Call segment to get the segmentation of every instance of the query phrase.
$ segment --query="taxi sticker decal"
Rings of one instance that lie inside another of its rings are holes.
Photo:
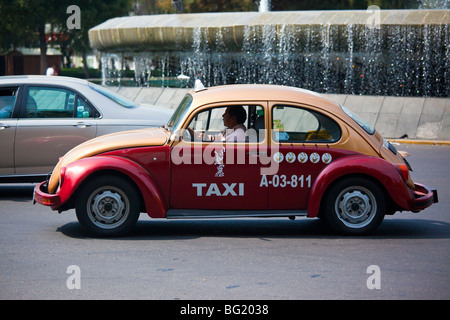
[[[319,153],[315,152],[314,152],[309,155],[305,152],[301,152],[296,156],[294,152],[288,152],[285,156],[284,154],[280,152],[276,152],[273,156],[273,160],[278,163],[280,163],[284,160],[289,163],[293,163],[297,160],[301,163],[306,163],[309,161],[314,164],[316,164],[322,161],[322,163],[327,164],[331,163],[333,159],[331,154],[327,152],[320,155]]]
[[[315,152],[311,154],[310,157],[310,161],[315,164],[315,163],[319,162],[320,158],[319,154]]]
[[[304,152],[300,152],[302,153],[299,153],[298,157],[298,161],[301,163],[306,163],[308,159],[308,155]]]
[[[224,155],[226,149],[223,147],[224,148],[219,151],[220,152],[214,151],[215,155],[215,160],[214,164],[217,165],[217,171],[215,175],[215,177],[224,177],[224,173],[223,170],[225,166],[223,163]]]
[[[332,156],[328,153],[324,153],[322,156],[322,162],[326,164],[329,164],[332,160]]]
[[[284,157],[284,155],[280,152],[276,152],[273,157],[274,161],[278,163],[281,163],[283,161]]]
[[[286,154],[286,158],[285,156],[287,162],[289,163],[293,163],[296,159],[296,157],[294,153],[292,152],[290,152]]]

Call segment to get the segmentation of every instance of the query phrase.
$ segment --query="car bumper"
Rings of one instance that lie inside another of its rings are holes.
[[[45,181],[46,182],[42,182],[35,187],[33,197],[33,204],[37,202],[38,203],[42,205],[51,207],[53,210],[57,210],[61,205],[61,199],[59,195],[57,194],[51,194],[47,193],[47,182]]]
[[[412,211],[414,212],[418,212],[432,205],[433,204],[438,202],[438,195],[437,190],[433,190],[426,186],[418,183],[415,183],[415,185],[413,205]]]

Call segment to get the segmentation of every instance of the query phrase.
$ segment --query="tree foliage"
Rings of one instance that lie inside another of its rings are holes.
[[[45,23],[53,23],[59,11],[64,9],[60,5],[62,1],[56,0],[34,0],[30,1],[22,0],[0,0],[0,15],[2,22],[0,25],[0,47],[3,49],[13,49],[20,46],[38,45],[39,41],[38,34],[40,28],[45,27]]]
[[[254,0],[193,0],[185,0],[184,3],[185,11],[194,13],[195,12],[224,12],[247,11],[256,11],[257,5]]]
[[[413,9],[418,8],[420,0],[322,0],[318,1],[312,0],[271,0],[271,10],[275,11],[298,10],[335,10],[366,9],[371,5],[376,5],[383,9]],[[183,2],[184,13],[207,12],[224,12],[247,11],[257,11],[260,0],[178,0]],[[135,14],[151,14],[174,13],[173,0],[135,0]]]
[[[361,9],[366,9],[371,5],[376,5],[383,9],[414,9],[418,7],[418,0],[323,0],[319,1],[305,0],[271,0],[271,9],[275,11],[294,10],[338,10]]]
[[[89,50],[88,30],[110,18],[120,16],[127,15],[132,7],[133,0],[0,0],[0,16],[2,19],[0,26],[0,47],[4,52],[15,49],[22,46],[29,47],[40,47],[41,51],[41,74],[46,68],[45,53],[46,55],[47,44],[56,44],[64,50],[73,49],[81,53],[84,53]],[[66,9],[71,5],[76,5],[80,8],[81,18],[81,28],[70,30],[67,26],[67,20],[69,16]],[[50,25],[50,30],[45,31],[46,25]]]

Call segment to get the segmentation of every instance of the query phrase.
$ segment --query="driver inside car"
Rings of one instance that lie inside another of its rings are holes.
[[[193,137],[197,140],[209,141],[226,142],[246,142],[246,128],[244,124],[247,117],[245,109],[241,106],[237,106],[235,107],[227,107],[223,115],[222,115],[224,126],[227,128],[221,132],[217,134],[211,135],[207,134],[206,136],[203,132],[195,132],[191,128],[187,128]]]

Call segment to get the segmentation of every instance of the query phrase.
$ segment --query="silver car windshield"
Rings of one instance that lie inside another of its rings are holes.
[[[135,108],[136,106],[132,101],[127,99],[124,97],[117,94],[110,90],[98,85],[93,83],[89,83],[89,86],[96,91],[100,93],[106,97],[114,101],[120,105],[127,108]]]

